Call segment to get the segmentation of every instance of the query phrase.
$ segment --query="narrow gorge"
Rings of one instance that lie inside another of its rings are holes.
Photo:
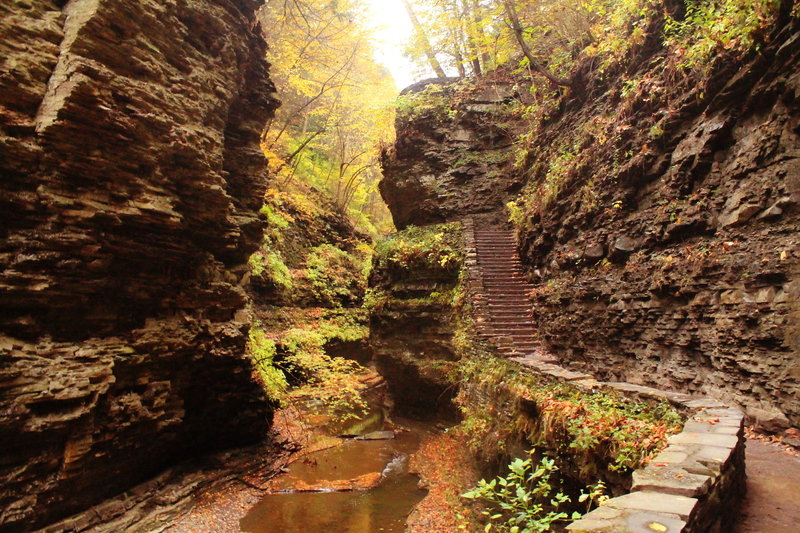
[[[800,247],[800,9],[789,0],[644,0],[569,2],[511,0],[385,2],[307,0],[9,0],[0,7],[0,448],[0,532],[341,532],[366,533],[545,532],[790,533],[800,517]],[[374,16],[394,8],[410,16],[407,56],[417,64],[413,85],[397,90]]]

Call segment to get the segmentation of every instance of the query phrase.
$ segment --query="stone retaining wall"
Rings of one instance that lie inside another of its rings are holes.
[[[683,413],[687,420],[682,431],[668,438],[668,446],[646,466],[633,472],[633,485],[630,493],[612,499],[566,527],[572,533],[634,533],[649,532],[672,533],[718,533],[729,531],[735,509],[745,492],[745,464],[744,413],[709,397],[693,397],[679,392],[665,391],[625,382],[602,382],[587,374],[573,371],[551,363],[523,358],[511,359],[530,371],[589,391],[601,389],[614,390],[643,401],[668,401]],[[479,294],[482,283],[477,265],[473,222],[466,221],[465,228],[466,265],[468,269],[468,289],[472,295]],[[477,298],[475,308],[478,324],[486,315]]]

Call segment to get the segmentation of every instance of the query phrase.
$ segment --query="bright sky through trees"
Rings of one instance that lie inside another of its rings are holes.
[[[401,0],[363,0],[369,9],[376,42],[376,60],[388,68],[396,82],[398,89],[402,89],[417,80],[418,76],[415,75],[416,68],[403,53],[412,36],[412,26]]]

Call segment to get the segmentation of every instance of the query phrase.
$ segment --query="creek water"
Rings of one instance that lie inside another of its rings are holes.
[[[272,493],[260,500],[240,522],[241,530],[248,533],[400,533],[404,531],[406,518],[413,508],[425,495],[425,491],[418,488],[418,478],[407,471],[408,456],[418,449],[421,441],[428,433],[428,427],[415,421],[397,420],[396,438],[383,440],[347,440],[340,446],[312,454],[290,466],[288,472],[275,480]],[[310,492],[297,492],[295,487],[323,486],[330,481],[355,479],[365,474],[381,473],[380,482],[373,488],[365,490]],[[372,415],[365,423],[358,424],[345,433],[367,435],[386,426],[382,417]]]

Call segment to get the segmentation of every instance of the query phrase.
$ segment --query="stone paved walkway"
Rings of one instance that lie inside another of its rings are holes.
[[[748,439],[746,452],[747,484],[748,494],[742,506],[740,520],[737,528],[733,533],[800,533],[800,458],[787,454],[781,447],[758,440]]]

